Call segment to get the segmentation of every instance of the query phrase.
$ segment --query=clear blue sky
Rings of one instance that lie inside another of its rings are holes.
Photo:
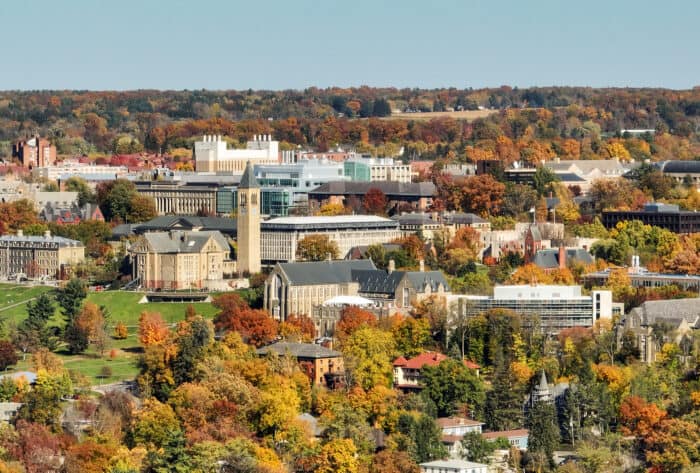
[[[369,0],[218,1],[214,0],[0,0],[0,89],[251,89],[277,89],[361,85],[430,88],[452,86],[459,88],[510,85],[522,87],[556,85],[689,88],[700,83],[700,1],[561,0]]]

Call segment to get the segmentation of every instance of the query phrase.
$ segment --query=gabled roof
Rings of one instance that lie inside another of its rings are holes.
[[[255,352],[260,355],[264,355],[273,352],[279,355],[284,355],[288,354],[296,358],[307,358],[311,359],[332,358],[342,357],[340,352],[329,349],[317,344],[309,343],[278,342],[258,349]]]
[[[559,250],[555,248],[538,250],[533,259],[533,263],[538,266],[546,269],[559,267]],[[585,264],[592,264],[594,261],[593,257],[585,249],[571,248],[565,249],[566,255],[565,254],[566,261],[576,261]]]
[[[350,249],[344,259],[352,259],[358,256],[360,258],[367,258],[367,251],[370,245],[358,245],[360,246],[355,246]],[[384,248],[385,252],[396,251],[403,249],[400,244],[388,243],[384,243],[379,245]]]
[[[444,417],[436,419],[437,424],[442,428],[458,427],[469,426],[480,426],[485,424],[482,422],[467,418],[461,417]]]
[[[261,188],[254,174],[254,170],[251,161],[247,161],[245,169],[238,186],[239,189],[246,189]]]
[[[529,435],[529,431],[526,429],[514,429],[516,430],[511,430],[491,432],[486,432],[482,433],[482,437],[489,439],[496,439],[502,437],[509,439],[516,437],[526,437]]]
[[[228,251],[229,247],[228,242],[222,234],[217,231],[173,231],[169,232],[149,232],[144,234],[143,237],[148,243],[152,250],[158,253],[200,253],[209,240],[213,238],[222,251]]]
[[[431,287],[431,292],[435,292],[438,290],[438,286],[441,285],[445,291],[449,291],[449,285],[442,272],[440,271],[410,271],[405,273],[411,283],[418,293],[423,293],[426,286]]]
[[[393,295],[404,275],[402,271],[395,271],[391,273],[381,270],[352,270],[352,280],[359,283],[359,292],[367,294],[384,294]]]
[[[334,261],[308,262],[278,263],[278,267],[287,277],[292,284],[297,285],[306,285],[327,284],[348,283],[353,281],[352,276],[352,270],[376,270],[376,268],[371,260],[338,260]]]
[[[443,361],[449,358],[448,356],[437,352],[425,352],[417,356],[407,360],[404,357],[400,357],[393,361],[393,366],[402,367],[410,369],[422,369],[423,366],[437,366]],[[464,360],[464,365],[471,369],[478,369],[479,365],[468,360]]]
[[[691,298],[687,299],[681,299],[650,301],[646,301],[641,306],[631,310],[630,315],[639,315],[641,320],[642,325],[650,326],[656,323],[669,323],[677,326],[683,319],[692,327],[700,327],[700,298]]]

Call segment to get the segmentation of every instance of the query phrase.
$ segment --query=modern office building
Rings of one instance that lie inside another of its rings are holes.
[[[310,159],[312,160],[301,160],[295,163],[271,165],[255,165],[254,170],[255,176],[260,185],[264,187],[288,187],[293,188],[299,192],[307,192],[316,188],[328,182],[348,180],[350,179],[343,174],[343,164],[324,160]]]
[[[210,172],[229,171],[240,174],[244,171],[247,161],[256,164],[279,164],[279,141],[273,141],[270,135],[255,135],[253,140],[247,142],[246,149],[229,149],[227,142],[222,139],[221,135],[205,135],[202,140],[194,143],[196,172]]]
[[[643,210],[602,211],[602,223],[607,228],[614,228],[620,221],[627,221],[638,220],[645,224],[660,227],[671,231],[675,233],[683,234],[700,232],[700,212],[688,211],[681,211],[678,205],[674,205],[661,203],[649,203],[645,205]]]
[[[673,285],[685,290],[700,293],[700,276],[685,274],[673,274],[661,273],[650,271],[646,268],[639,265],[639,256],[632,256],[632,266],[628,268],[619,268],[619,270],[626,271],[633,287],[642,288],[652,288]],[[605,270],[597,271],[583,275],[583,279],[584,285],[588,288],[599,286],[605,286],[614,269],[606,268]]]
[[[398,223],[393,220],[372,215],[342,215],[338,216],[281,217],[268,220],[261,223],[262,260],[264,264],[296,261],[297,246],[299,241],[309,235],[326,235],[338,245],[339,257],[345,256],[352,247],[359,245],[367,245],[387,243],[401,236]]]
[[[544,332],[554,334],[563,329],[575,327],[591,327],[599,319],[611,319],[614,311],[619,309],[619,305],[612,302],[612,291],[603,290],[593,291],[590,296],[581,295],[581,286],[533,285],[495,286],[493,296],[451,295],[447,297],[449,315],[452,319],[477,315],[492,309],[508,309],[522,315],[539,317],[539,322]]]
[[[289,215],[292,210],[299,207],[295,206],[295,192],[289,188],[262,187],[260,191],[262,204],[261,205],[261,214],[265,216],[277,217]],[[231,215],[236,213],[238,209],[238,187],[228,186],[217,190],[216,197],[216,213],[219,215]]]
[[[42,236],[25,236],[21,230],[15,235],[5,235],[0,237],[0,279],[13,279],[21,276],[32,278],[62,279],[68,276],[72,267],[85,261],[85,247],[80,241],[54,236],[48,231]]]
[[[410,183],[412,176],[411,166],[395,160],[391,158],[376,158],[368,157],[354,156],[343,162],[344,174],[353,181],[362,182],[389,181]]]
[[[125,166],[115,166],[80,163],[76,161],[64,161],[57,165],[45,166],[37,166],[32,169],[32,177],[54,181],[61,179],[65,180],[73,176],[77,176],[81,177],[88,175],[111,176],[113,180],[126,176],[130,170]]]

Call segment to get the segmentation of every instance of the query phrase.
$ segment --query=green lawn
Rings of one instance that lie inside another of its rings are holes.
[[[173,323],[184,319],[187,303],[150,303],[138,304],[145,294],[123,291],[89,292],[87,300],[107,308],[109,312],[109,324],[112,328],[116,323],[122,322],[128,326],[129,336],[123,340],[111,339],[104,357],[100,357],[92,348],[82,355],[70,355],[60,351],[56,353],[62,358],[66,368],[77,371],[88,377],[93,384],[104,384],[126,379],[133,379],[138,373],[137,363],[140,352],[140,344],[137,337],[139,315],[144,311],[159,312],[168,323]],[[21,286],[9,284],[0,284],[0,321],[19,323],[26,317],[26,302],[44,292],[54,289],[46,286]],[[194,303],[197,312],[208,318],[213,318],[218,310],[209,303]],[[21,361],[14,369],[18,371],[31,369],[29,357],[25,363]],[[111,367],[112,376],[108,378],[100,377],[103,366]],[[61,325],[63,320],[57,307],[52,324]],[[114,359],[109,356],[114,349]],[[110,327],[109,336],[113,334]]]

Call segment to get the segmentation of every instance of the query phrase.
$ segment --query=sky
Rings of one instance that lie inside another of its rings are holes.
[[[232,0],[0,0],[0,90],[71,89],[110,90],[147,89],[303,89],[309,87],[353,86],[441,88],[519,86],[659,87],[685,89],[700,85],[700,2],[696,0],[639,1],[615,0],[357,0],[351,1],[329,0],[244,1]]]

